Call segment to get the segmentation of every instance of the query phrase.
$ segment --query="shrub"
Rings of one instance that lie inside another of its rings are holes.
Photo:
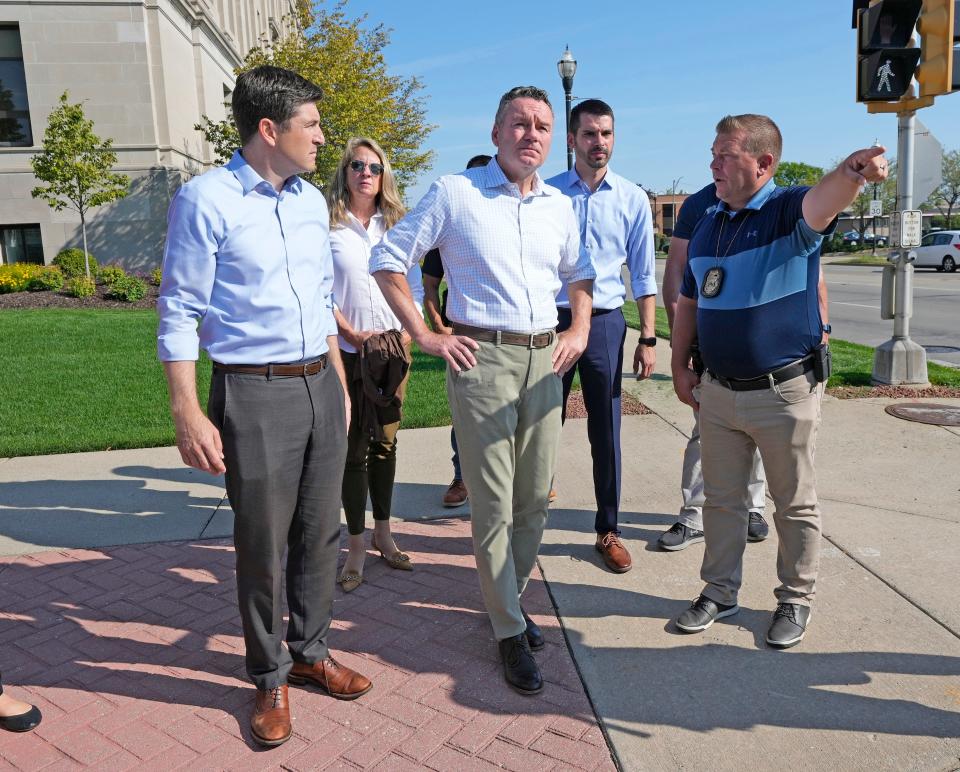
[[[79,276],[85,276],[86,272],[84,258],[84,253],[82,249],[74,248],[69,248],[61,251],[53,260],[53,264],[59,267],[67,279]],[[98,270],[98,264],[93,256],[87,253],[89,258],[90,272],[92,277],[96,277]]]
[[[143,298],[147,292],[147,285],[142,279],[132,276],[125,275],[121,278],[117,279],[109,285],[109,297],[126,302],[135,302]]]
[[[56,266],[43,267],[29,282],[28,287],[28,291],[57,291],[61,289],[64,283],[64,277],[62,271]]]
[[[93,278],[89,279],[84,276],[77,276],[66,281],[63,287],[63,293],[70,296],[78,298],[83,298],[93,296],[96,290],[96,286]]]
[[[121,267],[110,265],[99,268],[98,273],[98,279],[99,283],[106,285],[110,287],[117,281],[127,278],[127,274]]]
[[[162,269],[158,267],[152,270],[150,276],[150,283],[154,286],[160,286],[162,281]]]
[[[25,291],[27,290],[32,279],[38,275],[43,269],[41,265],[30,263],[18,263],[11,265],[0,265],[0,294]]]

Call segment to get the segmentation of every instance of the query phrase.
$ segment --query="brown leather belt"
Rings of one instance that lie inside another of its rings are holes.
[[[537,333],[522,333],[488,330],[458,323],[453,323],[453,330],[454,334],[466,336],[480,342],[491,342],[499,345],[503,344],[510,345],[523,346],[532,349],[540,349],[545,348],[552,344],[556,337],[556,330],[549,330]]]
[[[213,363],[214,372],[256,375],[284,377],[313,375],[324,369],[328,365],[327,355],[323,354],[316,360],[303,364],[281,364],[259,365],[231,364]]]

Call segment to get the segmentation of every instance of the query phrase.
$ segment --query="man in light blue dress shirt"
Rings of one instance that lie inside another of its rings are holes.
[[[546,93],[536,87],[517,87],[502,96],[491,135],[498,154],[488,165],[440,178],[411,212],[393,227],[372,251],[370,266],[387,299],[421,349],[448,361],[447,390],[461,457],[463,476],[470,494],[473,543],[482,593],[502,658],[506,683],[525,695],[541,691],[544,682],[530,650],[544,646],[543,635],[522,610],[520,596],[533,569],[547,516],[547,500],[561,429],[562,375],[577,359],[587,343],[594,269],[581,249],[577,223],[570,201],[540,179],[537,171],[549,153],[554,115]],[[449,288],[447,312],[454,335],[431,333],[414,305],[404,275],[431,247],[439,248]],[[556,295],[563,279],[568,285],[572,320],[568,330],[557,335]]]
[[[576,153],[575,167],[546,181],[571,198],[579,223],[583,245],[597,271],[588,344],[577,364],[563,375],[564,406],[571,388],[575,369],[579,369],[593,463],[593,473],[597,510],[595,519],[596,547],[608,569],[621,574],[632,568],[631,555],[620,539],[618,516],[621,485],[620,425],[621,421],[621,377],[626,326],[622,311],[626,293],[621,270],[626,262],[641,321],[641,337],[634,358],[634,368],[639,378],[649,377],[655,364],[655,302],[656,296],[654,238],[650,205],[644,189],[609,170],[608,164],[614,148],[614,114],[609,105],[595,98],[579,103],[571,113],[568,141]],[[561,331],[570,324],[569,300],[565,283],[556,299]]]
[[[171,203],[159,301],[158,352],[167,376],[178,447],[186,464],[212,474],[226,473],[226,487],[235,518],[234,532],[238,597],[246,650],[246,671],[257,688],[251,725],[254,738],[265,746],[281,745],[292,733],[286,682],[315,685],[339,699],[354,699],[372,688],[368,679],[334,661],[327,648],[338,550],[340,498],[349,411],[331,301],[332,275],[327,206],[321,193],[297,174],[315,169],[316,148],[324,143],[317,106],[322,90],[291,71],[263,65],[239,76],[233,95],[233,112],[243,145],[230,162],[184,184]],[[194,370],[201,347],[211,356],[214,370],[206,415],[198,404]],[[286,581],[289,616],[285,647],[282,641],[282,558],[288,550]]]

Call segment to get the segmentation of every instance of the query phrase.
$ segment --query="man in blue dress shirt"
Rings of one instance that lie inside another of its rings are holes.
[[[286,682],[313,685],[340,699],[354,699],[372,688],[369,680],[333,660],[327,647],[338,549],[340,497],[349,411],[331,301],[332,273],[327,210],[322,193],[297,175],[314,169],[317,149],[324,142],[316,103],[323,94],[317,86],[287,70],[263,65],[238,77],[231,104],[243,146],[228,163],[184,184],[171,203],[159,301],[158,352],[167,376],[178,447],[185,464],[213,474],[226,473],[226,486],[233,512],[238,597],[246,650],[246,671],[257,688],[251,724],[254,739],[266,746],[280,745],[292,735]],[[195,364],[202,347],[214,362],[207,414],[200,408],[195,385]],[[285,648],[282,642],[282,557],[288,549],[286,584],[289,614]]]
[[[632,569],[631,555],[620,539],[618,516],[621,485],[621,377],[626,326],[622,311],[626,293],[621,271],[624,262],[628,267],[641,321],[640,341],[634,356],[634,368],[639,378],[648,378],[655,365],[655,307],[656,295],[654,238],[649,200],[642,188],[610,170],[608,164],[614,148],[614,116],[611,107],[599,99],[581,101],[571,112],[570,131],[567,140],[576,153],[575,167],[546,181],[571,198],[579,223],[582,243],[597,273],[588,343],[575,368],[568,369],[563,378],[564,413],[575,370],[579,369],[593,463],[593,475],[597,508],[595,521],[596,547],[609,569],[620,574]],[[557,297],[559,330],[568,328],[571,318],[566,282]]]

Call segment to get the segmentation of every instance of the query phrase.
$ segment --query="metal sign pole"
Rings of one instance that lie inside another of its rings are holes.
[[[874,383],[895,385],[904,384],[927,384],[927,368],[925,350],[909,338],[909,320],[912,314],[912,285],[914,253],[902,245],[905,230],[900,226],[896,243],[891,244],[890,260],[895,261],[894,304],[894,323],[893,338],[876,347],[872,379]],[[907,110],[898,113],[897,198],[897,207],[892,216],[900,218],[901,212],[913,210],[913,180],[915,111]]]

